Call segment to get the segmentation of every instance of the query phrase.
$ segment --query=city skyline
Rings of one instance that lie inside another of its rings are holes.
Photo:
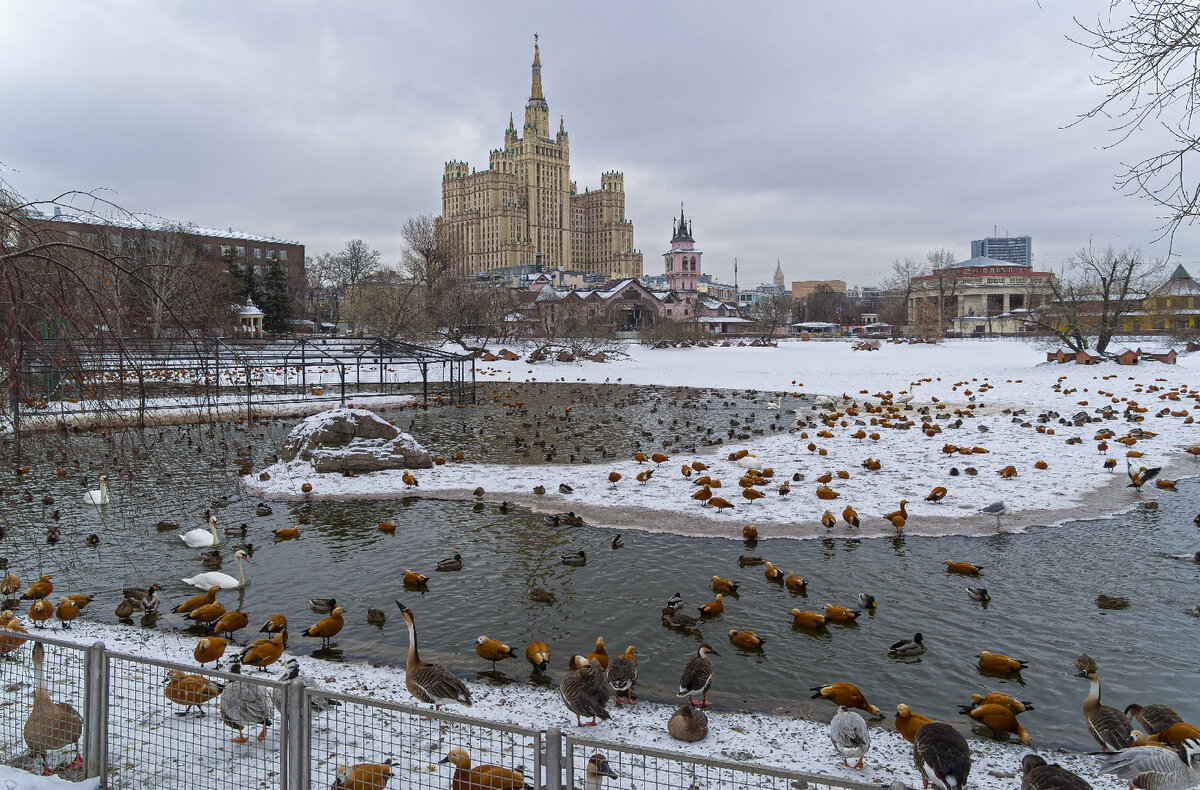
[[[656,275],[682,200],[711,275],[731,281],[735,256],[743,285],[770,283],[779,258],[787,280],[834,279],[870,286],[883,280],[892,261],[944,246],[965,261],[972,240],[992,235],[1033,236],[1034,266],[1053,270],[1088,241],[1165,255],[1154,207],[1113,190],[1113,174],[1154,144],[1142,136],[1117,149],[1103,148],[1115,139],[1100,122],[1069,125],[1100,96],[1087,79],[1098,62],[1066,37],[1077,32],[1072,14],[1092,19],[1108,5],[1078,1],[1043,7],[1031,2],[961,5],[946,1],[909,9],[883,6],[867,14],[845,9],[779,5],[736,10],[717,4],[596,9],[535,4],[518,16],[488,5],[346,7],[337,19],[316,3],[183,6],[114,2],[71,8],[9,2],[0,8],[0,96],[20,120],[0,128],[0,177],[27,198],[48,198],[68,189],[97,189],[125,208],[183,222],[298,239],[315,255],[361,237],[394,265],[401,255],[400,228],[410,215],[438,213],[443,163],[464,156],[476,168],[527,100],[533,33],[540,33],[545,98],[572,132],[572,174],[581,189],[599,187],[597,174],[610,168],[624,172],[635,245]],[[1185,226],[1176,239],[1177,262],[1196,268],[1195,233]]]

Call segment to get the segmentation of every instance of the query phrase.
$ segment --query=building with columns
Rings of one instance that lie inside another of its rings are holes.
[[[1022,319],[1030,311],[1053,300],[1053,272],[1035,271],[1031,265],[1019,264],[986,257],[975,257],[911,280],[908,313],[909,323],[916,322],[921,314],[938,315],[959,334],[1005,333],[1027,331]]]
[[[579,193],[575,182],[571,180],[569,136],[562,115],[554,132],[549,107],[543,92],[539,48],[536,34],[531,88],[519,134],[511,114],[502,147],[490,151],[488,169],[477,172],[464,161],[446,162],[442,183],[442,209],[438,227],[449,233],[461,251],[460,274],[469,275],[501,268],[530,265],[545,269],[560,268],[616,279],[642,276],[642,254],[634,248],[633,225],[625,216],[624,174],[616,171],[602,172],[600,188]]]

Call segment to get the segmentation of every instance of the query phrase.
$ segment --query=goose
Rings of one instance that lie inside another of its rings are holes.
[[[889,646],[889,654],[901,656],[913,656],[923,654],[926,648],[924,643],[922,634],[917,632],[912,639],[901,639]]]
[[[1173,709],[1169,706],[1161,704],[1143,706],[1136,704],[1129,704],[1124,711],[1126,716],[1136,717],[1150,735],[1161,733],[1172,725],[1183,722],[1182,717]]]
[[[922,714],[913,712],[907,704],[901,703],[897,705],[894,723],[895,729],[910,743],[914,742],[916,733],[922,726],[932,722],[930,718]]]
[[[1034,754],[1029,754],[1024,757],[1021,762],[1022,779],[1021,784],[1021,790],[1092,790],[1091,785],[1074,773],[1056,764],[1048,764],[1041,756]]]
[[[870,746],[870,737],[866,722],[861,715],[841,705],[830,723],[830,738],[836,751],[842,758],[842,765],[849,767],[848,758],[858,758],[854,769],[863,770],[863,759]]]
[[[182,541],[190,548],[207,548],[219,546],[219,541],[216,526],[216,517],[210,515],[208,519],[209,529],[198,528],[191,530],[179,536]]]
[[[499,766],[485,764],[472,767],[472,762],[468,752],[462,748],[454,748],[438,763],[452,765],[455,769],[451,781],[451,790],[521,790],[525,785],[525,779],[520,771]]]
[[[279,680],[290,685],[299,680],[301,686],[306,689],[319,691],[323,690],[317,683],[300,674],[299,662],[294,658],[290,658],[283,662],[284,671]],[[342,703],[321,694],[310,693],[305,695],[309,701],[309,707],[312,714],[319,714],[327,711],[332,707],[340,707]],[[284,686],[276,686],[272,691],[271,696],[274,707],[282,714],[284,702]]]
[[[344,626],[343,608],[339,606],[334,608],[328,617],[324,618],[308,628],[301,634],[303,637],[318,638],[322,640],[321,649],[328,648],[331,639],[339,633]]]
[[[496,671],[496,662],[508,658],[516,658],[516,653],[510,646],[498,640],[492,639],[482,634],[476,639],[475,651],[480,657],[491,662],[493,671]]]
[[[84,765],[77,745],[83,730],[83,718],[72,706],[66,703],[53,701],[46,686],[44,676],[44,649],[42,643],[36,643],[32,652],[32,656],[35,684],[33,708],[26,720],[23,730],[23,737],[30,750],[41,756],[43,767],[42,776],[54,775],[48,765],[47,752],[74,745],[76,754],[74,759],[65,767],[69,770],[78,770]]]
[[[177,716],[187,716],[194,706],[202,718],[205,714],[199,706],[221,694],[224,686],[216,681],[194,674],[189,674],[177,669],[168,670],[164,683],[164,696],[172,703],[184,706],[184,710],[175,712]]]
[[[266,671],[267,667],[279,660],[285,647],[286,637],[286,632],[274,634],[268,639],[255,640],[245,647],[239,655],[240,664],[257,667],[261,671]]]
[[[333,786],[334,790],[383,790],[387,785],[392,775],[392,767],[397,763],[392,758],[388,758],[382,763],[364,763],[338,766],[335,772],[336,778]]]
[[[595,753],[589,759],[585,771],[585,777],[584,790],[601,790],[605,778],[618,778],[619,774],[613,769],[603,754]]]
[[[248,725],[262,724],[257,740],[261,742],[265,739],[267,729],[273,722],[272,704],[264,690],[260,685],[242,680],[236,680],[225,686],[220,697],[220,715],[223,722],[228,726],[238,731],[238,735],[230,739],[236,743],[246,743],[250,737],[242,733],[243,728]],[[240,675],[241,665],[236,661],[231,664],[229,671],[236,675]]]
[[[545,674],[549,664],[550,655],[550,651],[545,642],[536,640],[530,642],[527,646],[525,655],[528,662],[532,665],[535,672]]]
[[[991,729],[994,737],[998,739],[1001,732],[1010,733],[1016,735],[1024,746],[1029,746],[1031,742],[1029,734],[1017,720],[1016,715],[1009,707],[1000,704],[962,705],[959,712]]]
[[[913,755],[915,765],[922,776],[926,788],[931,781],[938,790],[962,790],[966,786],[971,766],[970,749],[964,737],[949,724],[932,722],[919,728],[914,737]]]
[[[837,682],[809,689],[817,693],[812,695],[812,699],[824,699],[834,702],[840,706],[862,710],[870,713],[876,717],[882,717],[882,713],[879,708],[866,701],[865,697],[857,687],[847,682]]]
[[[86,503],[97,507],[109,504],[109,499],[107,485],[107,475],[101,475],[99,479],[99,488],[96,490],[90,490],[83,494],[83,498]]]
[[[622,695],[629,704],[636,704],[631,695],[632,686],[637,682],[638,676],[636,650],[634,645],[628,645],[624,653],[612,659],[607,670],[608,681],[614,692],[614,703],[620,704]]]
[[[1200,740],[1190,739],[1171,749],[1154,746],[1126,748],[1111,753],[1099,755],[1102,771],[1114,774],[1130,783],[1131,787],[1147,790],[1185,790],[1200,784]]]
[[[668,722],[667,729],[671,737],[684,742],[696,742],[704,739],[708,733],[708,721],[706,713],[690,705],[682,705],[673,713]]]
[[[242,566],[243,560],[249,561],[246,552],[238,549],[234,554],[234,558],[238,575],[236,579],[222,572],[212,571],[202,573],[190,578],[183,578],[182,582],[201,589],[205,589],[214,585],[221,589],[236,589],[245,587],[245,581]]]
[[[689,704],[700,707],[707,707],[711,705],[706,698],[709,691],[715,679],[715,668],[708,655],[721,655],[707,643],[702,643],[699,647],[696,654],[687,661],[681,675],[677,696],[686,696]],[[702,700],[698,703],[691,698],[696,693],[702,693]]]
[[[596,726],[597,719],[606,720],[610,718],[606,706],[610,693],[610,688],[605,680],[603,668],[598,660],[577,655],[572,657],[568,664],[568,670],[561,679],[559,687],[560,696],[566,706],[577,718],[577,726]],[[580,718],[586,714],[592,720],[585,725]]]
[[[1000,654],[993,654],[987,651],[979,651],[977,666],[983,670],[998,673],[1016,674],[1027,668],[1028,662],[1016,659]]]
[[[462,569],[463,565],[463,561],[461,555],[456,553],[450,558],[439,561],[435,567],[435,570],[443,572],[450,571],[457,571]]]
[[[405,678],[406,686],[410,694],[423,703],[433,704],[436,709],[440,709],[441,705],[450,702],[458,702],[468,706],[472,704],[470,692],[460,680],[439,664],[424,662],[419,658],[414,617],[412,611],[396,600],[408,630],[409,642],[406,665]]]
[[[1100,704],[1101,692],[1096,662],[1084,653],[1076,661],[1076,667],[1079,671],[1077,677],[1086,677],[1090,683],[1090,689],[1083,706],[1086,727],[1091,735],[1101,746],[1103,751],[1127,749],[1133,744],[1132,726],[1128,717],[1118,709]]]

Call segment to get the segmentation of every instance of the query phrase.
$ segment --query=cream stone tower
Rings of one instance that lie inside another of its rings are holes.
[[[642,255],[633,248],[633,225],[625,217],[623,174],[614,171],[602,174],[600,190],[578,194],[570,176],[568,133],[561,115],[557,130],[552,136],[549,106],[543,94],[539,45],[536,34],[531,87],[520,136],[515,128],[511,113],[503,147],[490,152],[488,171],[476,172],[464,161],[448,161],[443,173],[441,226],[454,236],[464,254],[459,273],[470,274],[511,266],[536,265],[547,268],[561,267],[614,278],[639,277],[642,273]]]

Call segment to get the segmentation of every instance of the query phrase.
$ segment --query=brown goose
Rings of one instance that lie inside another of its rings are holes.
[[[1049,764],[1042,758],[1035,754],[1029,754],[1024,757],[1021,763],[1021,768],[1023,776],[1021,782],[1021,790],[1092,790],[1091,785],[1074,773],[1056,764]]]
[[[966,786],[971,766],[970,750],[964,737],[949,724],[933,722],[920,727],[914,736],[913,749],[914,762],[923,779],[925,789],[931,782],[940,790],[960,790]]]
[[[410,693],[421,702],[433,704],[437,710],[446,702],[459,702],[470,707],[471,699],[469,690],[457,677],[440,665],[423,661],[419,658],[414,620],[412,611],[396,600],[408,629],[409,641],[405,677],[406,686]]]
[[[1149,735],[1157,734],[1165,730],[1172,725],[1183,722],[1182,717],[1173,709],[1169,706],[1161,704],[1154,704],[1146,706],[1131,703],[1124,711],[1125,715],[1137,718],[1144,727]]]
[[[609,686],[604,677],[604,671],[597,659],[588,660],[585,656],[576,655],[569,660],[567,673],[562,677],[559,687],[560,696],[566,706],[577,718],[577,726],[595,726],[598,719],[606,720],[610,718],[606,708],[610,692]],[[591,717],[591,721],[585,725],[580,718],[585,715]]]
[[[635,703],[630,694],[632,687],[637,681],[637,658],[635,654],[635,646],[629,644],[624,653],[611,659],[607,674],[609,683],[614,691],[614,703],[619,703],[624,695],[624,700],[630,704]]]
[[[77,744],[82,734],[83,718],[70,704],[53,702],[46,687],[43,673],[44,649],[41,643],[36,643],[32,651],[35,685],[33,708],[24,724],[23,735],[27,746],[42,758],[44,776],[54,775],[48,766],[47,752],[73,745],[76,749],[75,758],[65,768],[72,770],[80,769],[83,764]]]
[[[1077,677],[1086,677],[1091,684],[1089,693],[1083,705],[1086,726],[1090,734],[1101,746],[1103,751],[1116,750],[1130,747],[1133,743],[1132,726],[1128,717],[1118,709],[1100,704],[1101,692],[1096,661],[1083,653],[1076,661],[1076,667],[1079,671]]]
[[[706,698],[715,678],[715,668],[708,655],[721,655],[707,643],[702,643],[697,650],[697,654],[688,660],[681,675],[677,696],[687,696],[689,704],[701,707],[707,707],[711,705]],[[702,700],[698,703],[691,698],[694,693],[702,693]]]
[[[675,739],[687,742],[693,742],[702,740],[708,735],[708,721],[707,716],[704,712],[689,705],[683,705],[672,714],[667,725],[668,733]]]

